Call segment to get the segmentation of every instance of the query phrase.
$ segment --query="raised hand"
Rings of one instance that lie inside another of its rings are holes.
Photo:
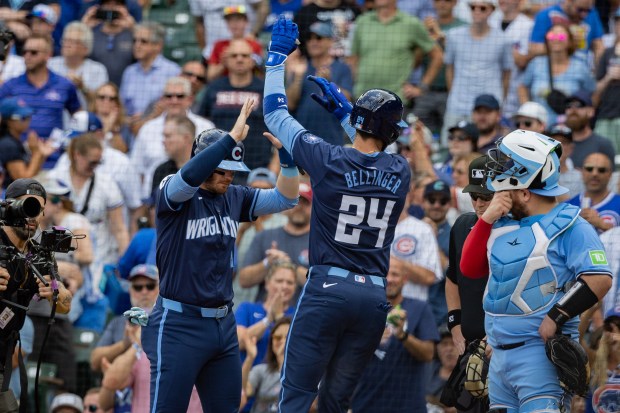
[[[229,134],[237,142],[241,142],[246,138],[249,131],[249,127],[246,122],[254,108],[255,102],[253,98],[248,98],[245,102],[235,123],[235,124]]]
[[[320,87],[323,94],[322,96],[312,93],[311,96],[314,100],[322,106],[329,112],[334,114],[337,118],[340,121],[350,114],[353,107],[339,87],[335,84],[323,78],[310,75],[307,79],[314,82]]]
[[[297,25],[290,20],[280,16],[274,25],[272,31],[272,35],[268,50],[268,55],[266,63],[266,67],[274,67],[283,64],[287,57],[297,48],[299,33]]]

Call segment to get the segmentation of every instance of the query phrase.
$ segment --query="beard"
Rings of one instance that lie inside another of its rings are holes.
[[[514,219],[519,220],[520,220],[528,216],[529,216],[525,204],[520,201],[516,199],[513,199],[513,201],[511,211],[512,214]]]
[[[574,116],[571,116],[567,117],[565,122],[568,127],[574,131],[582,131],[589,123],[589,119],[586,117]]]
[[[28,227],[12,227],[15,234],[20,240],[26,241],[32,237],[35,233],[35,231],[31,231]]]

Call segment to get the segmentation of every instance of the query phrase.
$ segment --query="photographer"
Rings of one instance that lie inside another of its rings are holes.
[[[0,269],[0,321],[0,373],[0,412],[18,412],[17,402],[12,392],[8,389],[11,371],[10,366],[5,366],[5,361],[11,357],[19,337],[19,331],[24,322],[27,308],[31,299],[37,294],[42,298],[52,301],[56,283],[52,283],[47,287],[37,278],[23,253],[32,253],[37,245],[31,238],[39,227],[39,221],[41,214],[32,218],[28,218],[24,226],[8,226],[8,220],[6,215],[15,215],[8,213],[4,213],[4,222],[0,229],[0,245],[5,256]],[[46,192],[42,185],[36,180],[27,178],[14,181],[6,190],[6,199],[24,200],[32,197],[38,201],[42,211],[46,200]],[[57,313],[67,314],[70,309],[72,296],[62,283],[57,283],[58,292],[57,303]],[[22,410],[27,409],[24,400],[27,396],[27,392],[22,392]],[[44,278],[49,282],[51,277],[43,271]],[[14,208],[4,208],[13,213]],[[19,372],[25,374],[23,370]]]

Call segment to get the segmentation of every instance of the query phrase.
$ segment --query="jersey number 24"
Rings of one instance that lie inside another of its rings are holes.
[[[380,200],[377,198],[369,198],[369,204],[365,198],[356,196],[343,195],[338,220],[335,237],[335,240],[344,243],[358,245],[362,231],[362,228],[353,228],[347,234],[347,225],[356,226],[364,226],[379,229],[379,235],[374,247],[378,248],[383,247],[384,240],[390,217],[395,201],[388,200],[381,218],[378,211]],[[367,216],[365,225],[363,223],[365,216]],[[367,205],[369,207],[368,214],[366,214]],[[353,207],[356,211],[350,211]]]

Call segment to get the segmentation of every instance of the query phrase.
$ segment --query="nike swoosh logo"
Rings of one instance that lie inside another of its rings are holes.
[[[261,313],[255,312],[253,314],[254,318],[264,318],[264,317]]]
[[[329,284],[325,282],[323,284],[323,288],[327,288],[332,286],[337,285],[337,283],[333,283]]]

